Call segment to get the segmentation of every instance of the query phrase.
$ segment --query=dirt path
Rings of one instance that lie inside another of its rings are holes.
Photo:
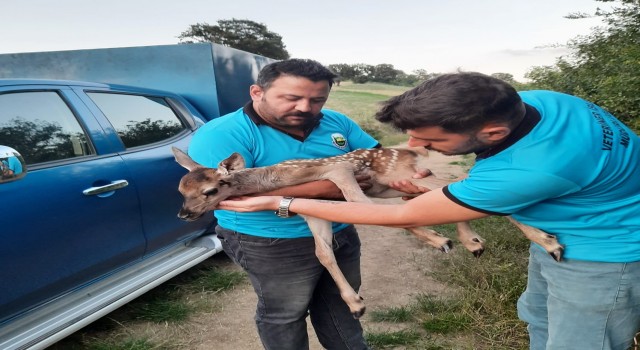
[[[365,300],[368,313],[361,319],[366,332],[394,331],[393,325],[375,323],[370,319],[371,311],[412,304],[417,294],[436,294],[446,292],[446,287],[430,278],[432,264],[442,253],[424,245],[404,230],[372,226],[358,226],[362,245],[362,286],[360,293]],[[247,280],[231,290],[215,295],[215,306],[210,313],[203,312],[191,317],[187,323],[176,325],[169,324],[161,325],[138,325],[144,328],[135,330],[144,334],[156,344],[171,344],[171,348],[206,350],[247,350],[262,349],[255,327],[253,316],[255,311],[256,297],[250,284]],[[460,176],[465,172],[460,165],[453,164],[463,162],[462,157],[446,157],[436,153],[431,153],[425,165],[440,179],[452,179]],[[222,252],[211,259],[212,264],[224,269],[242,271],[239,267],[233,264]],[[312,328],[308,326],[311,345],[311,350],[322,349]]]

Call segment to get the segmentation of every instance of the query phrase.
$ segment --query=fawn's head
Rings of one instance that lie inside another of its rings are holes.
[[[203,166],[195,162],[185,153],[177,148],[173,147],[172,150],[177,162],[189,171],[180,181],[178,189],[184,198],[184,202],[178,214],[178,218],[188,221],[193,221],[199,219],[207,212],[215,209],[219,202],[234,194],[229,181],[231,171],[245,168],[245,163],[243,158],[238,153],[234,153],[226,159],[220,162],[217,169],[209,168]]]

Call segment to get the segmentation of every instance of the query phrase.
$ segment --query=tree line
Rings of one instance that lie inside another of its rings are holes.
[[[570,20],[593,16],[600,17],[604,25],[594,29],[590,33],[577,37],[566,44],[570,50],[569,56],[559,58],[554,65],[532,67],[525,75],[529,82],[518,82],[510,73],[495,73],[491,75],[508,82],[519,90],[546,89],[567,93],[587,99],[603,107],[632,127],[636,132],[640,130],[640,0],[594,0],[611,6],[608,10],[598,9],[595,14],[576,13],[565,16]],[[277,59],[285,59],[290,58],[281,36],[268,30],[265,25],[248,20],[219,20],[217,25],[202,23],[192,25],[178,37],[182,43],[201,42],[213,42]],[[408,74],[390,64],[371,65],[362,63],[356,64],[337,63],[327,65],[343,80],[349,80],[355,83],[375,82],[406,86],[414,86],[439,74],[421,69]]]

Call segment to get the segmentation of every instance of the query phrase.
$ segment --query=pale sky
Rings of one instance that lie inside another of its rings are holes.
[[[177,36],[192,24],[203,23],[215,24],[220,19],[246,19],[265,24],[268,29],[281,35],[291,57],[315,59],[326,65],[340,63],[391,64],[407,73],[420,69],[440,73],[451,72],[459,68],[466,71],[478,71],[488,74],[499,72],[510,73],[523,82],[523,75],[531,66],[552,65],[557,57],[567,53],[566,49],[558,46],[579,35],[588,35],[593,27],[602,24],[598,18],[571,20],[562,17],[573,12],[594,13],[598,6],[603,7],[603,3],[592,0],[367,0],[171,0],[0,0],[0,54],[9,53],[175,44],[179,42]]]

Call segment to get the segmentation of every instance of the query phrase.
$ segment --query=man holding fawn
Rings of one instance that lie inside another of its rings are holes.
[[[274,211],[257,213],[238,213],[216,209],[215,214],[218,221],[216,231],[222,240],[225,252],[247,272],[258,298],[255,320],[260,338],[265,349],[300,350],[309,348],[306,319],[308,314],[320,342],[326,349],[367,349],[359,320],[355,319],[342,299],[334,281],[316,257],[314,240],[308,226],[300,216],[282,218],[274,215]],[[269,64],[260,71],[256,84],[250,87],[251,101],[240,110],[214,120],[199,129],[190,144],[188,152],[192,159],[207,167],[216,168],[219,162],[237,151],[244,158],[247,168],[267,166],[291,159],[318,158],[340,155],[361,148],[375,148],[379,143],[366,133],[354,122],[343,114],[322,108],[327,100],[336,75],[317,62],[311,60],[291,59]],[[360,286],[360,240],[353,225],[334,223],[334,251],[337,262],[349,283],[356,291]],[[343,194],[332,182],[324,180],[285,188],[272,193],[282,196],[341,199]]]
[[[633,335],[640,330],[640,138],[611,114],[594,104],[576,97],[549,91],[529,91],[518,93],[506,82],[478,73],[456,73],[439,76],[387,101],[375,117],[408,132],[410,146],[420,146],[449,155],[476,153],[476,162],[466,179],[423,194],[404,204],[393,205],[337,202],[295,198],[288,208],[293,212],[341,222],[399,227],[409,227],[466,221],[493,215],[510,215],[517,220],[556,236],[565,249],[563,261],[557,262],[537,245],[531,245],[527,287],[518,303],[519,317],[528,323],[531,350],[591,349],[626,350],[632,343]],[[218,207],[242,212],[247,211],[274,210],[279,204],[282,197],[271,196],[222,201]],[[399,181],[396,188],[414,192],[410,183]]]

